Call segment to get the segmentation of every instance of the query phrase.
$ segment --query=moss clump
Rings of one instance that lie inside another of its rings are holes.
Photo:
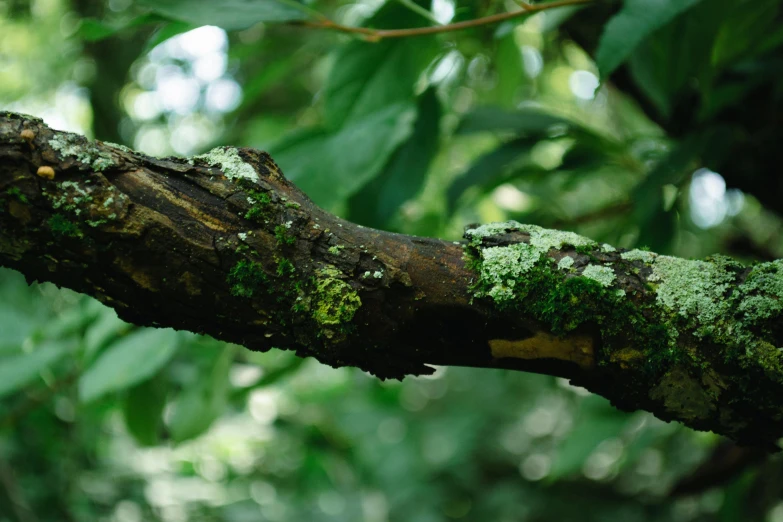
[[[347,283],[341,279],[342,273],[334,267],[329,266],[318,271],[313,292],[313,304],[311,312],[314,320],[322,327],[326,328],[325,333],[330,338],[332,327],[343,326],[352,320],[356,312],[361,306],[361,300],[356,291]]]
[[[83,236],[77,224],[69,220],[61,214],[54,214],[46,221],[53,235],[60,237],[64,237],[79,238]]]
[[[292,245],[296,242],[296,238],[289,234],[287,226],[281,224],[276,226],[274,230],[274,234],[279,244],[288,245]]]
[[[261,264],[247,260],[240,260],[230,271],[227,278],[227,282],[231,285],[230,293],[237,297],[245,297],[250,298],[257,292],[268,287],[268,279]]]
[[[6,194],[13,197],[19,201],[19,202],[27,204],[29,201],[26,195],[17,187],[12,187],[6,191]]]
[[[267,193],[251,188],[245,188],[245,190],[248,195],[248,201],[252,206],[244,215],[245,219],[261,224],[270,219],[270,208],[271,198]]]
[[[520,232],[529,234],[529,243],[517,243],[505,246],[481,248],[480,260],[473,256],[478,262],[472,267],[480,272],[482,285],[476,288],[476,297],[491,296],[497,303],[502,305],[504,301],[510,302],[518,298],[518,281],[539,262],[542,255],[554,248],[560,248],[565,245],[592,248],[598,246],[595,242],[571,232],[553,231],[533,225],[525,225],[512,221],[507,222],[488,224],[465,232],[466,237],[472,241],[467,247],[477,248],[481,246],[482,239],[511,232]]]
[[[598,246],[589,240],[568,232],[546,231],[539,227],[509,223],[487,226],[486,230],[502,234],[512,231],[528,232],[531,243],[516,243],[504,246],[484,246],[482,239],[489,235],[465,233],[472,240],[466,247],[466,265],[476,271],[479,277],[472,290],[475,297],[492,299],[500,311],[516,310],[546,324],[551,332],[557,335],[563,335],[585,324],[596,325],[600,331],[605,352],[601,360],[610,360],[612,351],[634,346],[641,347],[651,373],[657,373],[665,369],[665,364],[679,357],[676,347],[676,336],[671,336],[663,315],[652,308],[641,308],[628,301],[624,294],[611,288],[616,277],[612,268],[596,265],[589,265],[580,271],[572,269],[574,259],[565,255],[557,265],[549,255],[550,251],[565,248],[591,251]],[[490,244],[498,243],[494,237]]]
[[[293,264],[287,259],[282,258],[277,260],[277,268],[276,272],[278,276],[283,277],[294,277],[296,270]]]

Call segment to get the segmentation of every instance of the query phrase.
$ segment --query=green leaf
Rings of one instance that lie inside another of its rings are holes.
[[[168,21],[167,19],[154,13],[146,13],[136,17],[116,22],[109,22],[92,18],[85,18],[81,19],[77,35],[86,41],[91,42],[99,41],[112,36],[124,30],[131,28]]]
[[[429,167],[438,151],[440,139],[440,120],[442,112],[435,90],[430,88],[419,98],[418,115],[413,132],[409,139],[395,151],[381,173],[358,193],[352,197],[350,213],[352,219],[367,226],[382,227],[396,214],[402,204],[416,195],[424,184]]]
[[[19,349],[26,338],[32,334],[37,325],[33,318],[19,310],[14,309],[12,302],[2,302],[0,305],[0,324],[2,327],[0,330],[0,352],[9,351],[15,351]]]
[[[490,131],[512,131],[518,133],[541,135],[547,133],[554,125],[573,125],[571,121],[565,118],[551,114],[540,108],[526,107],[511,111],[489,106],[475,109],[463,117],[456,131],[457,134],[466,134]]]
[[[177,443],[194,438],[204,433],[223,412],[228,402],[229,380],[229,371],[236,352],[236,346],[227,345],[220,353],[213,366],[208,378],[202,376],[190,386],[185,388],[174,403],[171,417],[168,426],[173,440]]]
[[[596,62],[602,78],[606,78],[629,57],[637,46],[647,37],[685,11],[697,4],[702,0],[625,0],[623,7],[606,25],[598,45],[596,53]]]
[[[153,33],[145,44],[145,51],[148,51],[152,49],[156,46],[173,37],[191,30],[197,28],[197,25],[179,21],[174,21],[162,25],[156,30]]]
[[[106,349],[81,377],[79,383],[79,397],[85,403],[96,399],[107,393],[127,388],[148,378],[163,366],[174,354],[179,344],[179,334],[171,329],[144,329],[133,332]]]
[[[492,93],[498,105],[509,107],[514,106],[517,102],[517,95],[523,86],[529,82],[524,72],[522,55],[520,46],[516,44],[513,31],[495,41],[496,47],[494,59],[494,71],[497,76],[497,84]]]
[[[295,183],[319,205],[332,211],[377,174],[384,166],[396,148],[411,135],[416,112],[413,104],[406,103],[391,106],[349,123],[339,130],[331,132],[316,129],[302,132],[271,148],[271,153],[289,180]]]
[[[73,348],[73,343],[64,341],[47,341],[39,346],[32,352],[0,359],[0,397],[16,391],[36,378],[40,372],[56,362]]]
[[[307,7],[293,0],[222,0],[218,2],[211,0],[138,0],[139,4],[148,8],[155,12],[173,19],[197,25],[215,25],[227,30],[238,30],[245,29],[259,22],[281,22],[306,19],[310,17],[307,11]]]
[[[424,39],[404,39],[384,41],[374,44],[361,41],[352,41],[345,45],[338,51],[324,89],[324,113],[327,126],[332,129],[342,126],[345,122],[362,118],[391,105],[412,101],[414,97],[414,85],[425,66],[433,59],[437,50],[432,38]]]
[[[464,172],[458,176],[448,190],[446,195],[448,210],[452,212],[463,193],[473,186],[483,187],[488,184],[496,184],[497,180],[505,178],[508,174],[508,167],[513,164],[519,165],[520,160],[528,157],[532,148],[538,143],[538,139],[522,138],[501,145],[497,148],[481,156]]]
[[[159,374],[129,389],[123,403],[123,413],[126,427],[140,446],[152,446],[158,444],[162,421],[162,413],[166,403],[166,381],[160,373]]]
[[[608,401],[600,397],[590,396],[583,401],[580,410],[580,415],[568,437],[560,444],[557,450],[553,465],[547,480],[554,481],[578,473],[591,453],[597,448],[600,443],[607,439],[619,436],[628,421],[628,416],[612,408]]]
[[[84,361],[87,363],[91,362],[99,351],[103,349],[109,342],[131,328],[131,325],[121,320],[113,309],[106,308],[100,312],[98,320],[91,324],[84,336]]]

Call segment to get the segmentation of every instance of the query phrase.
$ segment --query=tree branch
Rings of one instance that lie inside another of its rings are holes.
[[[88,294],[114,308],[122,319],[139,325],[166,326],[207,334],[257,350],[286,348],[333,366],[353,365],[387,379],[431,372],[431,364],[513,369],[562,376],[606,397],[623,410],[645,409],[666,420],[677,420],[697,429],[712,430],[744,443],[771,448],[783,433],[783,369],[779,347],[783,345],[783,262],[776,261],[748,268],[722,256],[694,262],[641,251],[619,251],[577,235],[511,222],[469,229],[460,243],[388,233],[352,224],[321,210],[285,178],[266,152],[225,147],[194,158],[152,158],[124,148],[49,129],[41,120],[12,113],[0,113],[0,263],[25,273],[27,279],[47,281]]]

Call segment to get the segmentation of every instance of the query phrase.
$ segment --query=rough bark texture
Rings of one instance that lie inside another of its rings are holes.
[[[324,212],[284,178],[268,154],[249,149],[220,148],[196,158],[151,158],[122,147],[48,129],[40,119],[0,112],[0,264],[19,270],[31,280],[49,281],[88,294],[115,308],[122,319],[141,325],[166,326],[207,334],[257,350],[290,349],[333,366],[353,365],[387,379],[431,372],[430,364],[517,369],[562,376],[608,398],[624,410],[645,409],[662,418],[721,433],[743,443],[772,448],[783,432],[783,409],[777,400],[783,390],[781,363],[783,296],[783,262],[744,267],[720,255],[703,261],[688,261],[641,251],[619,251],[577,235],[511,222],[470,229],[459,243],[387,233],[357,226]]]

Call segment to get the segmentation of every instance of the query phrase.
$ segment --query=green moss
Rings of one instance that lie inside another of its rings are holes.
[[[293,264],[288,260],[284,258],[277,259],[277,275],[283,277],[294,277],[296,270]]]
[[[282,224],[275,227],[274,232],[276,238],[279,244],[289,245],[293,245],[296,241],[295,237],[289,234],[287,226]]]
[[[19,202],[27,204],[29,201],[26,195],[17,187],[12,187],[6,191],[6,195],[7,194],[13,197],[19,201]]]
[[[239,297],[245,297],[249,298],[261,290],[267,288],[268,283],[268,279],[261,264],[247,260],[240,260],[230,271],[226,281],[231,285],[230,291],[232,295]]]
[[[480,246],[482,238],[513,232],[520,232],[529,234],[529,243],[517,243],[506,246],[481,248],[480,262],[474,266],[480,273],[482,284],[476,291],[475,297],[491,296],[499,305],[513,301],[521,296],[517,294],[518,284],[522,276],[535,266],[543,254],[554,248],[560,248],[566,245],[577,247],[595,247],[596,243],[575,233],[549,230],[533,225],[525,225],[512,221],[502,223],[494,223],[466,231],[466,235],[472,240],[469,246],[476,248]]]
[[[63,132],[55,136],[49,140],[49,145],[55,150],[65,157],[70,156],[74,157],[80,162],[89,166],[95,171],[103,171],[113,166],[114,162],[109,154],[101,151],[92,143],[85,138],[76,134]]]
[[[355,314],[362,304],[357,292],[346,282],[341,279],[342,273],[334,267],[329,266],[318,271],[313,294],[313,306],[311,311],[313,319],[320,325],[331,331],[333,327],[339,326],[351,321]]]
[[[245,190],[248,195],[248,200],[252,206],[244,215],[245,219],[261,224],[270,218],[270,208],[271,198],[267,193],[251,188],[246,188]]]
[[[624,293],[611,288],[616,277],[611,267],[589,265],[580,271],[572,269],[574,259],[567,255],[556,264],[549,254],[551,250],[567,246],[591,251],[598,246],[587,239],[570,233],[545,232],[537,227],[506,223],[487,227],[503,235],[512,229],[530,233],[531,244],[517,243],[505,246],[484,247],[481,241],[473,239],[465,248],[466,266],[476,271],[479,277],[472,290],[474,297],[492,299],[499,310],[505,312],[516,310],[545,324],[553,334],[562,335],[588,323],[599,328],[604,352],[598,360],[609,361],[612,351],[625,349],[630,346],[639,347],[647,362],[644,370],[650,374],[658,374],[681,355],[677,348],[677,338],[662,314],[654,309],[654,305],[644,308],[630,302]]]
[[[328,248],[328,252],[332,255],[339,255],[340,251],[345,247],[341,245],[336,245]]]
[[[79,238],[83,236],[77,224],[69,220],[63,215],[58,213],[51,216],[47,221],[48,225],[54,236],[64,237]]]

